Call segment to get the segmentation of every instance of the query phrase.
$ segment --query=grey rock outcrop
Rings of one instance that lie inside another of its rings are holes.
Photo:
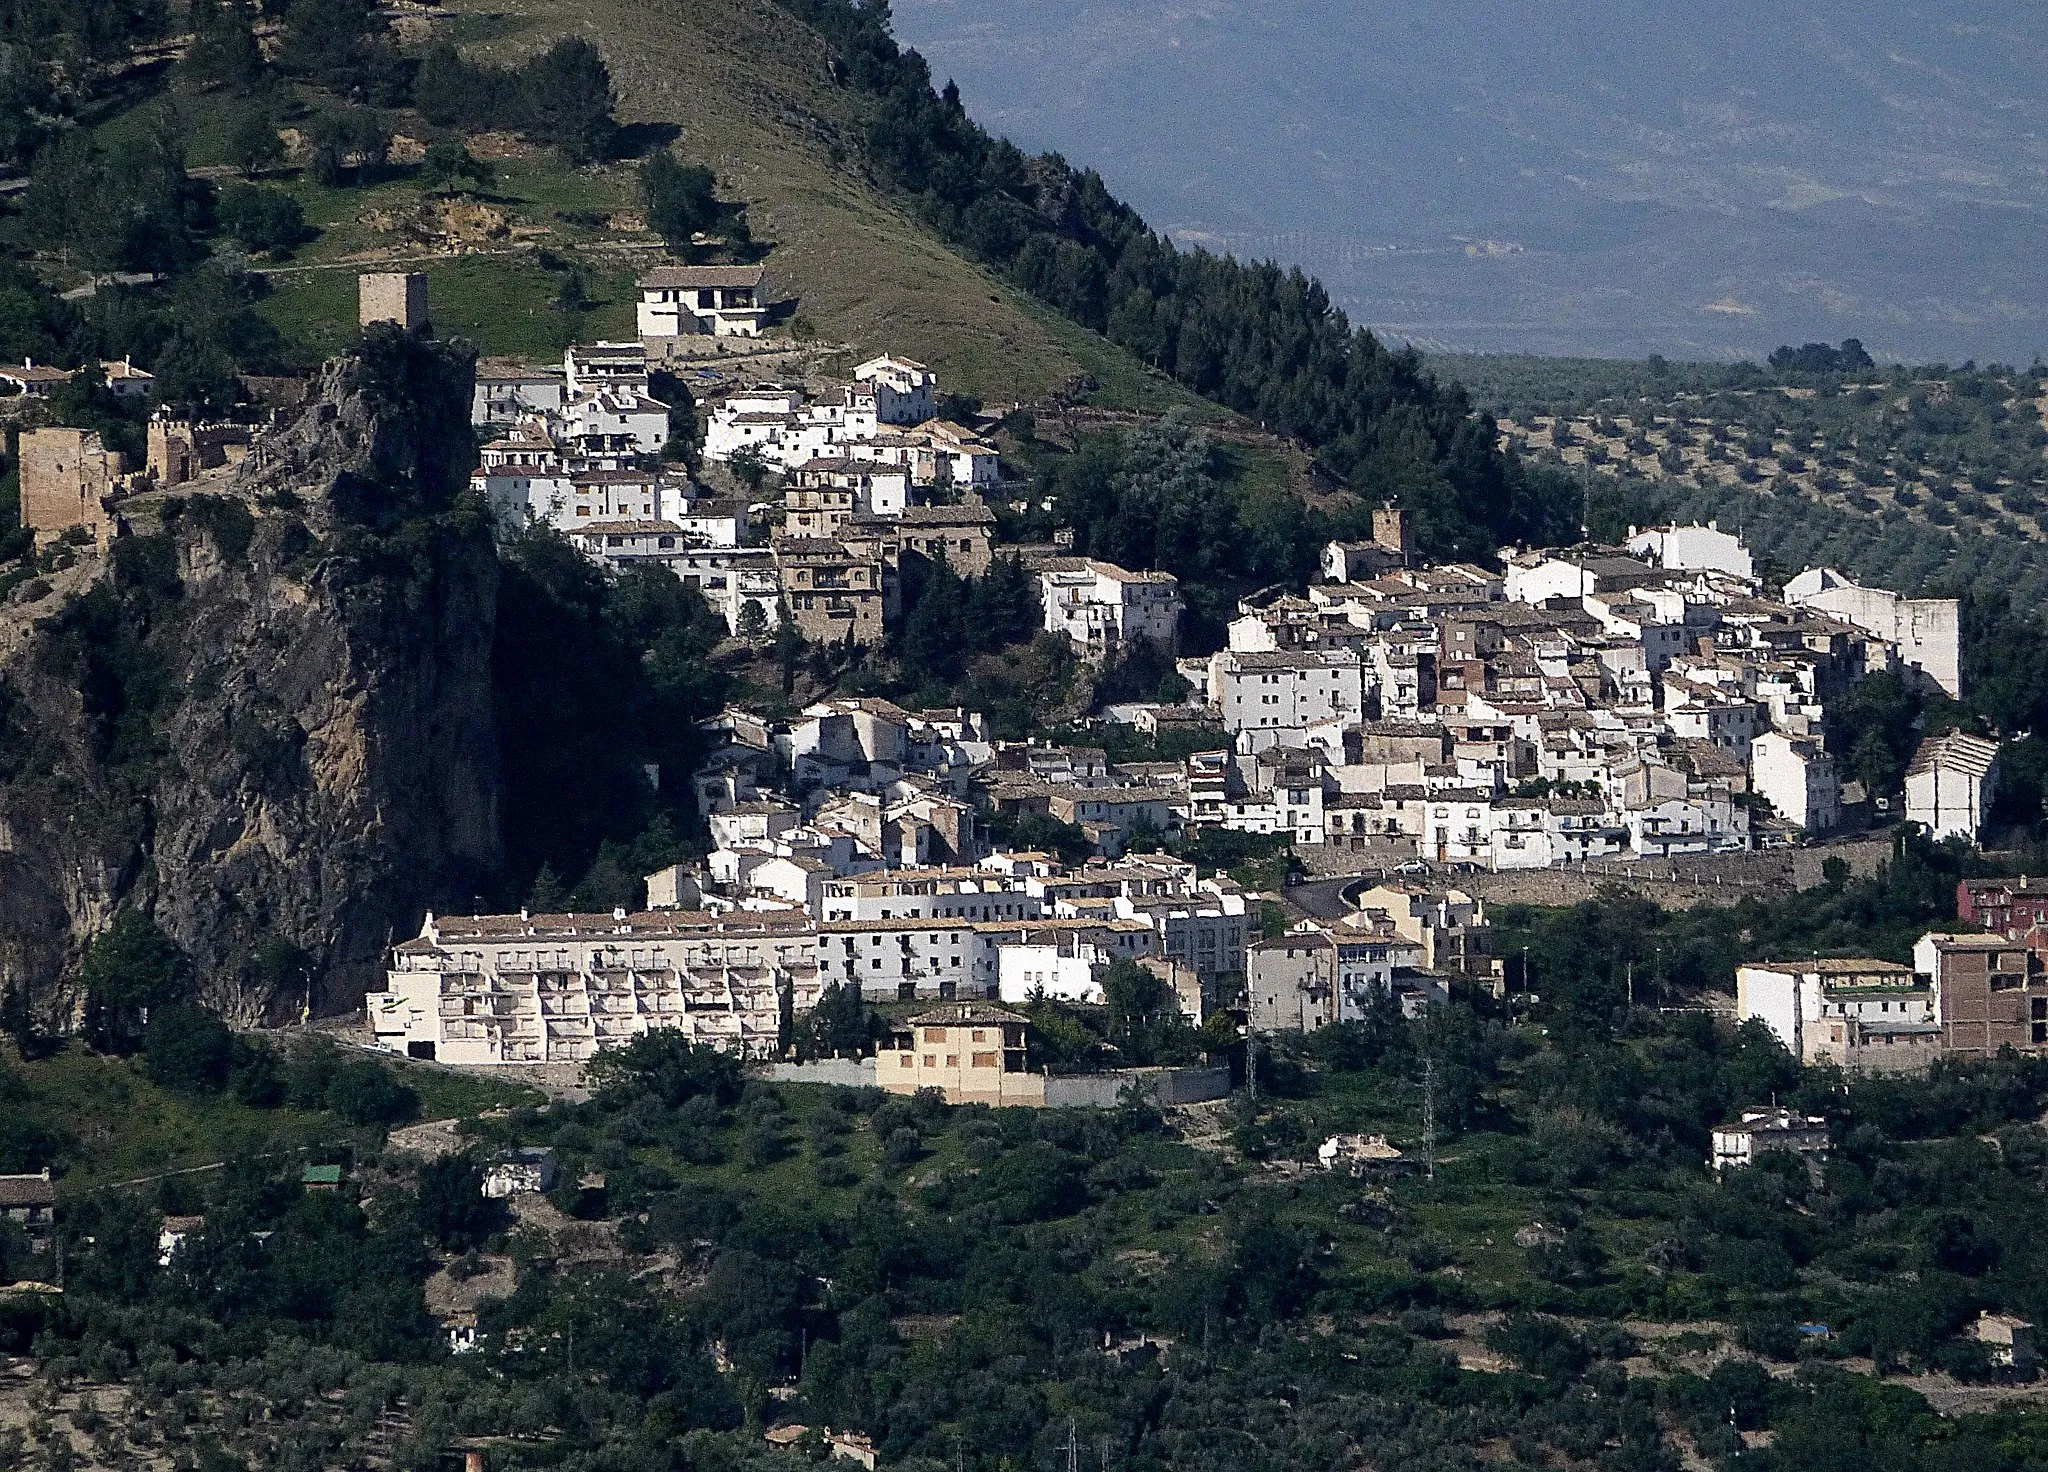
[[[205,1000],[231,1018],[252,1022],[299,1006],[302,978],[250,963],[267,941],[300,947],[319,1011],[347,1009],[375,982],[388,941],[411,934],[424,908],[469,903],[499,863],[498,760],[490,673],[498,570],[487,524],[458,501],[473,454],[468,411],[474,356],[464,349],[377,330],[358,354],[330,363],[297,421],[264,435],[238,471],[124,505],[128,529],[81,591],[0,645],[0,987],[24,986],[43,1024],[63,1028],[78,1016],[77,960],[122,907],[142,907],[192,958]]]

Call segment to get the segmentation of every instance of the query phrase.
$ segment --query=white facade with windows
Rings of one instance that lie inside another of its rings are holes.
[[[394,948],[385,987],[365,999],[376,1046],[410,1057],[479,1065],[589,1061],[601,1047],[622,1045],[650,1031],[667,1028],[751,1058],[774,1055],[782,994],[787,990],[799,1011],[815,1006],[821,982],[812,927],[768,917],[669,911],[632,914],[427,916],[419,936]]]
[[[763,286],[765,273],[761,266],[666,266],[644,273],[637,281],[641,297],[636,309],[636,326],[641,339],[662,341],[703,334],[725,337],[758,337],[767,317]]]
[[[1840,819],[1840,791],[1834,763],[1818,741],[1790,736],[1779,732],[1766,732],[1751,743],[1751,787],[1770,803],[1783,819],[1811,833],[1821,833],[1838,826]]]
[[[866,386],[872,395],[880,422],[900,426],[917,426],[937,416],[935,377],[924,364],[906,358],[884,355],[857,365],[852,372],[855,381]]]
[[[1179,619],[1183,606],[1176,577],[1166,572],[1132,572],[1107,562],[1078,558],[1053,558],[1040,565],[1039,579],[1045,631],[1064,635],[1085,658],[1102,661],[1140,642],[1148,642],[1170,656],[1177,648]]]
[[[826,921],[817,927],[816,962],[821,982],[857,983],[871,1001],[986,995],[986,982],[975,978],[990,969],[993,948],[965,918],[900,917],[873,921]],[[982,958],[984,948],[992,953],[989,959]]]
[[[1224,729],[1238,736],[1239,751],[1256,751],[1275,746],[1306,745],[1308,730],[1319,726],[1355,724],[1363,719],[1366,685],[1364,667],[1358,654],[1348,650],[1314,653],[1301,651],[1249,652],[1225,649],[1210,658],[1208,690],[1211,701],[1220,710]]]

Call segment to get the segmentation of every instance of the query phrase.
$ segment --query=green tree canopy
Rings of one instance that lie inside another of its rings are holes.
[[[223,1020],[201,1007],[189,1003],[157,1008],[150,1016],[144,1035],[144,1054],[150,1078],[165,1087],[188,1092],[216,1092],[226,1084],[233,1053],[233,1036]]]
[[[594,46],[579,37],[565,38],[525,64],[520,73],[522,129],[537,141],[555,145],[571,163],[587,163],[610,157],[618,127],[611,114],[615,101],[608,68]]]
[[[647,157],[637,172],[647,223],[673,251],[687,251],[694,234],[715,232],[725,212],[716,197],[713,171],[701,165],[681,163],[666,149]]]
[[[188,997],[192,982],[189,960],[178,946],[141,909],[125,908],[90,946],[81,965],[80,976],[86,995],[85,1030],[88,1040],[101,1051],[132,1052],[143,1041],[143,1031],[150,1009],[172,1006]]]

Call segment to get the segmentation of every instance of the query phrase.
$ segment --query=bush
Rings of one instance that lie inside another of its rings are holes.
[[[326,1090],[326,1106],[352,1125],[395,1124],[410,1117],[417,1107],[417,1097],[383,1065],[367,1058],[345,1063],[336,1071]]]
[[[1487,1345],[1528,1373],[1554,1380],[1572,1379],[1583,1373],[1589,1362],[1589,1355],[1582,1341],[1561,1321],[1537,1315],[1517,1314],[1490,1328],[1486,1337]]]
[[[184,999],[190,987],[190,964],[182,951],[141,910],[122,910],[108,930],[95,939],[83,960],[80,978],[86,992],[85,1033],[92,1046],[102,1051],[130,1053],[143,1043],[144,1018],[151,1009],[174,1005]]]
[[[234,1049],[232,1033],[220,1018],[197,1005],[183,1004],[157,1009],[150,1018],[145,1031],[144,1051],[147,1073],[160,1086],[186,1092],[218,1092],[226,1085]]]
[[[608,69],[596,49],[581,38],[567,38],[513,69],[468,63],[451,43],[436,46],[423,57],[416,78],[414,100],[425,118],[438,126],[518,129],[535,141],[555,145],[570,162],[581,164],[609,157],[616,139],[617,125],[610,112],[614,102]]]
[[[267,252],[274,257],[283,257],[307,236],[303,211],[297,200],[281,190],[238,182],[221,191],[217,214],[222,226],[246,252]]]
[[[687,250],[695,233],[716,231],[725,212],[715,195],[713,172],[702,165],[685,165],[664,149],[648,158],[639,169],[638,178],[648,226],[661,236],[672,252]]]
[[[483,1196],[484,1168],[472,1156],[454,1155],[434,1160],[421,1169],[417,1196],[420,1224],[425,1235],[447,1251],[469,1252],[505,1226],[509,1215],[503,1202]]]
[[[621,1109],[643,1094],[650,1094],[673,1108],[703,1096],[714,1105],[728,1105],[740,1096],[742,1077],[739,1061],[714,1046],[697,1044],[671,1029],[644,1034],[625,1047],[602,1051],[586,1071],[602,1106]]]
[[[906,1169],[923,1155],[923,1138],[915,1128],[905,1126],[893,1130],[885,1136],[881,1162],[886,1170],[897,1171]]]
[[[475,157],[459,139],[438,140],[428,147],[420,166],[419,180],[431,192],[451,193],[488,188],[493,179],[493,171],[489,164]]]

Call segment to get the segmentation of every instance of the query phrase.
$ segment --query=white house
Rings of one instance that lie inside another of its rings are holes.
[[[1237,749],[1248,752],[1272,746],[1301,746],[1309,728],[1334,722],[1355,724],[1363,717],[1365,689],[1363,665],[1358,653],[1344,649],[1329,652],[1289,651],[1258,653],[1225,649],[1210,657],[1208,688],[1210,699],[1221,710],[1224,729],[1242,736]]]
[[[1339,584],[1362,581],[1401,567],[1404,561],[1402,552],[1374,542],[1352,542],[1330,541],[1323,550],[1320,562],[1321,576],[1326,583]]]
[[[1628,809],[1619,815],[1629,834],[1631,846],[1638,854],[1647,857],[1667,857],[1680,854],[1709,852],[1721,844],[1722,838],[1718,831],[1710,831],[1710,818],[1702,807],[1685,798],[1672,797]]]
[[[935,486],[941,483],[962,488],[984,488],[1000,480],[1000,457],[995,447],[970,431],[944,420],[921,425],[902,436],[902,443],[885,452],[905,463],[914,482],[920,486]],[[856,446],[852,453],[866,454],[868,446]]]
[[[1237,758],[1241,768],[1248,768],[1247,793],[1226,797],[1221,808],[1222,825],[1235,831],[1289,835],[1302,844],[1323,844],[1328,835],[1324,785],[1326,766],[1322,752],[1314,748],[1269,746]]]
[[[599,341],[594,343],[573,345],[565,350],[563,370],[564,401],[603,390],[633,390],[644,394],[650,386],[646,347],[638,341],[626,342]]]
[[[1044,915],[1044,897],[1028,892],[1020,878],[983,869],[934,868],[923,870],[890,870],[836,878],[825,883],[822,920],[886,920],[900,917],[965,919],[971,922],[1039,921]]]
[[[821,910],[825,884],[836,876],[834,865],[807,854],[798,853],[773,857],[753,868],[747,877],[747,886],[755,895],[770,896],[801,907],[809,914],[816,915]]]
[[[1751,1166],[1764,1153],[1775,1150],[1790,1153],[1807,1162],[1810,1169],[1826,1161],[1830,1147],[1826,1119],[1816,1116],[1803,1116],[1783,1107],[1744,1109],[1737,1120],[1713,1126],[1710,1165],[1717,1174],[1725,1169]]]
[[[740,545],[748,510],[742,501],[707,498],[668,504],[668,518],[699,545],[717,548],[734,548]]]
[[[1469,863],[1492,869],[1495,865],[1493,848],[1495,828],[1491,793],[1480,789],[1452,789],[1431,793],[1425,810],[1423,834],[1419,844],[1423,852],[1439,863]]]
[[[898,917],[886,920],[825,922],[817,926],[816,959],[820,981],[859,985],[864,996],[872,1000],[953,999],[958,995],[985,995],[986,984],[975,981],[982,948],[995,949],[968,919],[944,917]]]
[[[1781,817],[1812,834],[1832,830],[1840,821],[1839,784],[1833,760],[1817,741],[1769,731],[1755,738],[1750,745],[1751,788],[1770,802]]]
[[[669,436],[669,406],[629,386],[613,386],[594,389],[570,398],[561,411],[565,434],[583,453],[658,455]]]
[[[638,335],[643,339],[670,340],[697,334],[744,337],[759,336],[767,314],[763,291],[764,267],[754,266],[662,266],[645,273],[637,280],[641,295],[636,314]]]
[[[1748,580],[1754,577],[1753,556],[1739,538],[1719,530],[1717,522],[1710,521],[1705,525],[1689,525],[1632,530],[1625,544],[1631,555],[1647,559],[1668,571],[1718,571]]]
[[[559,1162],[553,1151],[545,1147],[516,1147],[499,1152],[487,1166],[480,1193],[488,1199],[502,1199],[525,1193],[545,1193],[553,1190],[559,1174]]]
[[[1737,968],[1737,1019],[1762,1021],[1793,1055],[1805,1063],[1831,1062],[1848,1069],[1894,1072],[1923,1069],[1940,1048],[1941,1034],[1936,990],[1910,966],[1876,959],[1815,958],[1807,961],[1750,964]]]
[[[1923,825],[1937,841],[1954,836],[1976,844],[1989,816],[1999,788],[1999,745],[1995,742],[1954,731],[1922,740],[1908,768],[1905,785],[1908,820]]]
[[[1108,562],[1082,558],[1052,558],[1040,565],[1039,578],[1045,631],[1066,635],[1084,659],[1107,660],[1139,643],[1148,642],[1170,657],[1177,648],[1179,618],[1183,605],[1176,577],[1160,571],[1131,572]]]
[[[1349,927],[1331,929],[1306,921],[1291,932],[1249,945],[1246,958],[1249,1024],[1257,1031],[1312,1031],[1330,1024],[1365,1020],[1375,1000],[1395,994],[1395,967],[1412,959],[1415,948],[1394,935],[1389,924],[1365,931]]]
[[[1821,610],[1872,634],[1890,646],[1901,664],[1924,675],[1953,698],[1961,699],[1960,603],[1953,599],[1911,599],[1886,589],[1864,587],[1831,567],[1805,570],[1786,584],[1784,594],[1787,604]]]
[[[1628,640],[1640,648],[1644,671],[1651,676],[1662,674],[1671,661],[1685,651],[1688,635],[1682,599],[1647,600],[1632,591],[1588,594],[1581,599],[1584,610],[1599,620],[1606,633]]]
[[[1075,929],[1027,930],[1025,940],[1001,943],[997,953],[999,1000],[1011,1003],[1026,1003],[1038,994],[1068,1002],[1100,1004],[1106,1000],[1102,977],[1117,955]]]
[[[479,426],[502,422],[513,422],[531,415],[559,412],[566,398],[565,376],[559,371],[504,367],[487,368],[480,365],[475,376],[472,405],[472,424]]]
[[[1746,761],[1757,727],[1757,705],[1739,689],[1710,684],[1667,670],[1662,678],[1663,725],[1676,739],[1706,741]]]
[[[1623,591],[1658,579],[1658,572],[1642,562],[1611,551],[1586,549],[1563,552],[1535,551],[1516,553],[1506,559],[1504,590],[1508,600],[1538,605],[1559,596],[1577,601],[1590,594]]]
[[[937,416],[935,377],[926,366],[913,360],[890,355],[884,355],[857,365],[853,371],[854,380],[872,391],[878,420],[882,423],[904,426],[918,425]]]

